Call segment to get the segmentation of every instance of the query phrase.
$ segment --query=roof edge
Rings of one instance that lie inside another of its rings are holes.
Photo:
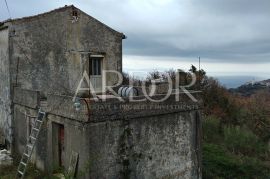
[[[121,39],[126,39],[126,37],[124,33],[120,32],[117,31],[112,28],[104,23],[100,21],[96,18],[92,16],[80,9],[72,5],[72,8],[74,8],[78,10],[88,17],[92,18],[93,19],[98,23],[99,23],[107,28],[111,31],[118,34],[123,38]]]
[[[69,9],[67,8],[72,8],[76,9],[81,12],[85,15],[93,19],[97,22],[108,28],[109,30],[120,35],[123,38],[121,39],[126,39],[126,35],[125,37],[124,33],[119,32],[110,27],[97,19],[90,15],[80,9],[76,7],[72,4],[73,5],[66,5],[63,7],[62,7],[46,12],[35,15],[18,18],[12,19],[3,20],[5,21],[0,22],[0,26],[5,24],[5,23],[18,21],[31,19],[34,18],[45,15],[59,11]]]
[[[64,10],[69,8],[76,7],[73,5],[64,5],[66,6],[62,7],[46,12],[30,16],[20,17],[22,18],[8,19],[3,21],[0,23],[4,23],[17,21],[31,19],[36,17],[41,16],[52,13],[58,11]]]

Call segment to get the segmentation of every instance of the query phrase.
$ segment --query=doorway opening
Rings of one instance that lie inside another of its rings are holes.
[[[64,157],[65,153],[64,138],[64,125],[56,123],[52,123],[52,142],[53,160],[53,165],[55,169],[59,168],[64,167]]]

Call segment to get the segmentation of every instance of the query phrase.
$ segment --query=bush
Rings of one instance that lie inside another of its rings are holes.
[[[251,130],[245,128],[237,127],[233,126],[235,127],[225,127],[224,130],[224,143],[227,148],[232,152],[236,154],[241,154],[250,156],[254,156],[264,155],[267,151],[267,145],[260,140]]]
[[[243,178],[247,179],[260,178],[270,178],[270,169],[261,162],[255,158],[241,157],[231,154],[226,151],[224,147],[212,144],[203,144],[203,178],[208,179],[212,179],[223,178],[228,179],[232,178],[237,179]]]
[[[220,130],[220,120],[217,118],[213,116],[209,116],[204,119],[202,124],[203,130],[203,138],[205,142],[216,143],[220,143],[218,142],[222,141],[222,134]]]

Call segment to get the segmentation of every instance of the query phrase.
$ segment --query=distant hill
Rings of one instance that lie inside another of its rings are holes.
[[[239,94],[243,96],[252,96],[250,95],[254,94],[259,91],[265,89],[269,89],[270,92],[270,79],[266,80],[260,81],[255,82],[255,81],[248,82],[236,88],[233,88],[229,89],[230,92]]]
[[[237,75],[233,75],[221,76],[215,75],[214,77],[225,87],[229,89],[230,88],[235,88],[239,87],[239,86],[244,84],[248,81],[254,80],[256,81],[260,81],[265,79],[266,78],[262,78],[258,76],[250,76],[244,75],[246,76]]]

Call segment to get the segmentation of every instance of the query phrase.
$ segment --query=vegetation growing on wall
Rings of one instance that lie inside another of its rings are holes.
[[[129,121],[124,121],[124,130],[120,137],[119,142],[119,150],[118,148],[119,155],[120,157],[119,162],[122,168],[122,169],[120,172],[122,178],[127,179],[131,178],[131,169],[130,165],[133,164],[137,165],[139,161],[144,157],[145,157],[143,154],[134,150],[133,133],[132,129],[129,125]]]

